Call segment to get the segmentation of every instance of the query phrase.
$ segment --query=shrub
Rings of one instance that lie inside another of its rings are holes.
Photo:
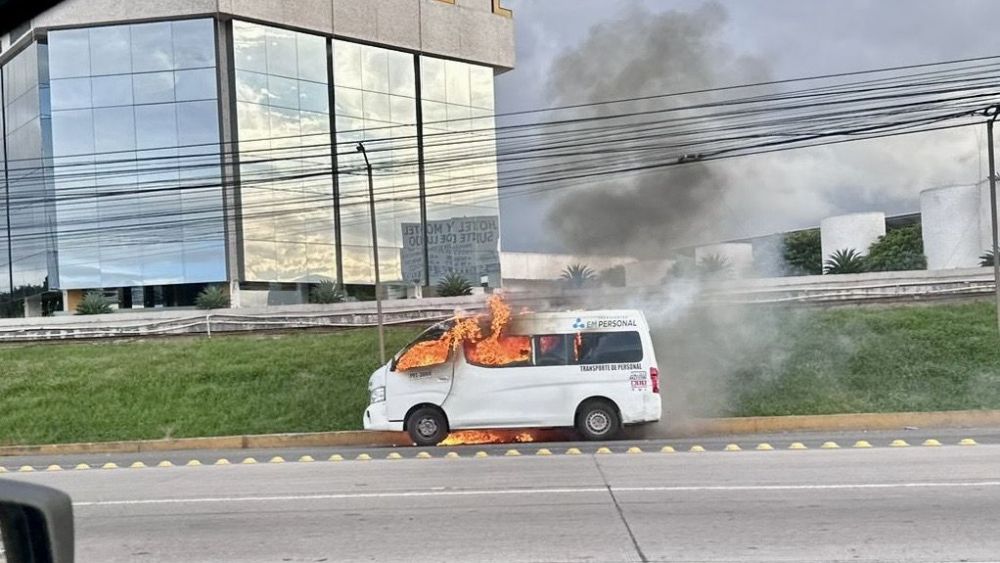
[[[921,228],[919,223],[889,231],[870,246],[868,254],[864,259],[866,271],[888,271],[919,270],[926,269],[927,263],[924,253]]]
[[[578,263],[567,266],[562,272],[561,279],[567,283],[572,287],[578,289],[584,287],[585,284],[596,279],[594,271],[587,265]]]
[[[700,276],[704,278],[716,278],[729,276],[733,271],[733,266],[729,259],[723,256],[716,254],[711,254],[702,258],[697,264],[697,269]]]
[[[112,309],[110,301],[106,298],[102,292],[98,291],[88,291],[77,305],[76,312],[81,315],[90,315],[111,313]]]
[[[458,273],[453,273],[446,276],[439,281],[436,287],[437,295],[443,297],[449,297],[471,295],[472,291],[471,283]]]
[[[833,253],[830,258],[825,261],[825,274],[837,274],[860,273],[866,271],[865,258],[854,249],[841,249]]]
[[[823,264],[820,232],[819,228],[790,233],[784,236],[783,245],[783,258],[791,275],[817,275],[823,273]]]
[[[309,295],[309,302],[317,304],[325,304],[338,303],[344,301],[344,293],[336,283],[330,280],[323,280],[312,288]]]
[[[980,266],[985,267],[990,267],[994,265],[994,255],[992,250],[988,250],[980,256]]]
[[[197,296],[195,302],[198,309],[221,309],[230,307],[230,300],[229,296],[222,286],[214,285],[205,287]]]

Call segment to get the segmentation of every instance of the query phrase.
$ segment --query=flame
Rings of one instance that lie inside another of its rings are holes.
[[[498,429],[496,430],[468,430],[451,433],[446,439],[437,445],[442,446],[473,445],[480,444],[527,443],[546,441],[566,441],[571,437],[568,431],[553,429],[508,430]]]
[[[574,361],[579,361],[580,357],[580,352],[582,348],[582,334],[579,332],[577,332],[574,337]]]
[[[530,336],[509,336],[505,334],[511,320],[511,308],[498,293],[488,299],[490,326],[490,334],[484,337],[480,325],[483,315],[468,316],[461,312],[457,313],[454,326],[450,329],[438,340],[418,343],[409,349],[397,362],[397,369],[401,371],[444,363],[448,358],[451,351],[456,350],[464,344],[468,360],[474,364],[492,366],[498,366],[527,361],[531,359],[531,347]]]

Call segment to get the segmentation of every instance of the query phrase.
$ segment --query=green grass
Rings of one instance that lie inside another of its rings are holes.
[[[0,444],[25,444],[358,429],[367,400],[366,380],[377,364],[377,340],[373,329],[322,334],[310,333],[269,336],[233,336],[69,344],[0,345]],[[695,416],[739,416],[1000,408],[1000,344],[990,303],[905,308],[821,311],[797,309],[704,309],[654,330],[668,416],[683,410]],[[388,352],[394,353],[419,331],[413,327],[388,330]]]
[[[83,344],[42,344],[0,347],[0,444],[26,444],[225,435],[257,433],[358,429],[367,400],[367,378],[377,366],[377,340],[372,329],[322,334],[283,335],[270,337],[238,336]],[[387,330],[387,353],[397,351],[418,332],[415,328]]]

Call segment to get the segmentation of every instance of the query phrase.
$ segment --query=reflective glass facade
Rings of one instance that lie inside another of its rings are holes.
[[[59,289],[169,285],[226,281],[225,246],[219,152],[219,127],[214,25],[212,19],[204,19],[51,31],[48,35],[48,50],[56,243]]]
[[[327,41],[322,37],[238,21],[233,26],[237,118],[240,160],[241,210],[245,279],[249,281],[288,282],[313,282],[336,279],[336,260],[333,182],[330,134]]]

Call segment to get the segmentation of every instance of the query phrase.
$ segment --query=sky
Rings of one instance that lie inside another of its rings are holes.
[[[1000,19],[1000,3],[987,0],[932,1],[928,0],[720,0],[710,3],[694,0],[503,0],[515,13],[517,68],[497,77],[497,114],[550,106],[569,101],[593,102],[632,92],[652,94],[674,91],[692,83],[722,86],[745,83],[759,77],[783,79],[1000,54],[1000,41],[990,33]],[[933,187],[977,182],[985,178],[984,126],[966,128],[706,163],[720,187],[712,196],[713,214],[698,215],[700,228],[686,230],[682,237],[664,233],[665,246],[681,246],[747,237],[816,225],[825,217],[849,212],[878,211],[894,214],[919,211],[919,191]],[[504,196],[501,170],[502,247],[505,251],[631,253],[633,241],[627,237],[601,245],[585,242],[564,227],[567,222],[592,223],[601,211],[580,203],[588,191],[615,189],[610,185],[576,187],[522,197]],[[633,89],[626,76],[615,92],[579,87],[579,97],[569,95],[574,83],[565,76],[579,50],[588,48],[587,57],[619,68],[636,61],[648,64],[650,76],[639,77]],[[659,38],[646,24],[667,26],[694,18],[701,22],[698,49],[712,52],[710,57],[665,47],[657,54]],[[687,68],[711,60],[711,69]]]

